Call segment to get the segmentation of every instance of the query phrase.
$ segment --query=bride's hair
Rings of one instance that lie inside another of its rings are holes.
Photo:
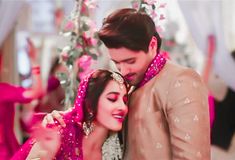
[[[99,69],[92,73],[91,78],[90,76],[87,88],[86,95],[84,99],[83,109],[84,117],[84,122],[86,122],[88,123],[93,121],[96,116],[97,112],[97,108],[100,95],[101,95],[108,83],[110,81],[114,79],[112,76],[113,72],[107,70],[103,70]],[[124,81],[124,85],[128,90],[128,85],[126,81]],[[119,73],[115,72],[115,74],[118,74],[124,80],[122,76]]]

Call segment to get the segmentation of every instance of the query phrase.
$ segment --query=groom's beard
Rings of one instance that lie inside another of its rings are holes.
[[[124,77],[129,84],[133,86],[136,86],[138,84],[140,84],[138,83],[142,80],[143,76],[136,73],[130,73],[125,76]]]

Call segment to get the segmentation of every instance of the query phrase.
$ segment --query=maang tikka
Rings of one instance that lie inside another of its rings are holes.
[[[119,73],[112,72],[111,76],[115,81],[119,83],[121,89],[125,88],[124,87],[124,79],[120,76],[122,75],[117,74]]]

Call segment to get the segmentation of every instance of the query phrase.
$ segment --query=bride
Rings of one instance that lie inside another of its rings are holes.
[[[42,159],[56,159],[89,160],[95,159],[100,160],[102,159],[102,147],[110,132],[113,131],[117,131],[121,130],[124,119],[128,111],[126,104],[127,100],[127,84],[119,73],[107,71],[108,70],[97,70],[81,81],[74,106],[72,110],[63,115],[66,127],[58,127],[58,122],[52,125],[48,125],[49,129],[41,128],[36,130],[33,137],[29,140],[24,145],[15,155],[13,158],[18,160],[25,159],[31,160]],[[121,158],[121,154],[119,156],[115,158]]]

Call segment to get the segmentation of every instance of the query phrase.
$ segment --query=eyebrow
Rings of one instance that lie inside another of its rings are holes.
[[[129,59],[125,59],[120,61],[119,62],[112,59],[111,60],[116,63],[125,62],[135,59],[136,58],[127,58]]]
[[[108,95],[112,94],[119,95],[121,94],[119,92],[110,92],[106,94]]]

